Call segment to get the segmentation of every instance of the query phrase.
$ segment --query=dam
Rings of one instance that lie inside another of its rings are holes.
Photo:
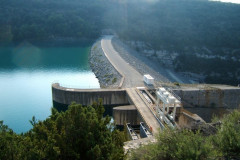
[[[139,72],[123,59],[119,55],[112,45],[112,40],[113,36],[106,36],[101,39],[101,44],[102,52],[101,56],[105,56],[118,73],[122,76],[121,81],[119,84],[118,89],[87,89],[66,88],[57,83],[52,84],[52,98],[54,106],[60,104],[66,107],[73,102],[87,106],[101,99],[103,106],[109,110],[113,116],[116,125],[123,126],[127,126],[128,133],[130,137],[134,142],[126,142],[124,147],[128,148],[132,146],[132,143],[137,143],[142,144],[144,139],[148,139],[152,142],[155,141],[155,137],[160,132],[166,128],[191,128],[199,124],[206,124],[205,120],[198,115],[187,110],[186,107],[193,109],[200,107],[205,109],[210,108],[227,108],[235,109],[239,108],[240,102],[240,88],[238,87],[222,85],[205,85],[207,84],[191,85],[184,84],[178,85],[174,85],[172,82],[167,84],[160,81],[157,84],[149,85],[143,82],[143,76]],[[135,132],[135,125],[140,126],[139,133]],[[102,70],[106,69],[99,66],[101,71]],[[102,74],[108,74],[108,70]]]
[[[133,125],[138,125],[142,122],[146,123],[146,128],[154,135],[156,134],[167,126],[174,127],[190,127],[197,122],[206,122],[198,115],[190,112],[184,109],[190,107],[193,109],[199,106],[207,108],[227,108],[236,109],[240,107],[240,87],[220,85],[202,88],[193,88],[185,87],[171,90],[175,93],[167,93],[165,90],[162,95],[172,94],[168,96],[170,101],[174,94],[180,98],[182,104],[176,104],[176,107],[166,104],[162,104],[167,102],[163,97],[160,103],[157,97],[149,93],[147,88],[143,87],[120,89],[78,89],[62,87],[59,83],[54,83],[52,86],[52,97],[54,105],[61,104],[67,106],[74,102],[81,104],[84,106],[92,105],[92,103],[102,99],[102,103],[105,108],[110,107],[106,110],[110,110],[112,116],[113,115],[116,125],[122,126],[126,123],[130,123]],[[157,88],[151,90],[157,93]],[[162,91],[166,89],[158,89]]]
[[[70,105],[73,101],[84,106],[92,105],[92,104],[100,99],[102,100],[102,104],[106,107],[107,106],[119,106],[113,109],[114,114],[114,118],[117,123],[116,125],[123,125],[127,122],[132,122],[132,124],[139,124],[140,121],[144,122],[147,126],[152,132],[157,133],[160,127],[159,123],[152,113],[144,99],[136,88],[118,89],[86,89],[88,90],[80,89],[76,89],[63,87],[58,83],[54,83],[52,86],[52,96],[54,108],[55,106],[60,104],[66,106]]]

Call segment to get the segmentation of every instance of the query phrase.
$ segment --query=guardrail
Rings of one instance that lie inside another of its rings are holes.
[[[100,89],[100,86],[90,85],[70,85],[57,82],[53,82],[52,84],[57,83],[59,84],[59,86],[72,89]]]

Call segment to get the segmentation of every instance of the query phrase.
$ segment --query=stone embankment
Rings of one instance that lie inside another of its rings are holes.
[[[92,70],[98,79],[100,84],[100,87],[103,88],[118,88],[120,83],[121,83],[121,79],[122,77],[112,65],[107,58],[104,53],[101,46],[101,39],[94,43],[94,44],[91,49],[91,51],[89,57],[89,62]]]
[[[141,55],[137,52],[132,49],[119,40],[118,38],[114,37],[112,40],[112,44],[114,48],[124,60],[134,68],[141,74],[143,75],[145,74],[149,74],[154,77],[155,81],[155,85],[161,85],[162,83],[177,82],[184,83],[188,83],[190,82],[186,79],[178,75],[178,74],[163,67],[155,61],[149,59],[145,56]],[[101,39],[100,39],[91,47],[91,52],[89,56],[89,60],[92,70],[95,74],[99,81],[101,88],[118,88],[122,83],[122,77],[120,73],[114,68],[105,55],[102,49],[101,43]]]

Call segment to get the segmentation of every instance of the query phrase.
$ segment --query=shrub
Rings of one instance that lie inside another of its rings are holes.
[[[112,81],[112,84],[116,83],[117,79],[115,76]]]
[[[219,156],[223,156],[227,158],[240,158],[240,112],[236,110],[230,114],[225,116],[222,121],[222,125],[219,127],[218,132],[213,138],[213,142],[214,144],[216,149],[218,150]]]
[[[166,159],[183,159],[187,160],[194,159],[205,159],[211,155],[212,154],[213,148],[206,137],[202,136],[200,132],[195,133],[191,131],[187,130],[175,130],[167,129],[165,130],[159,134],[158,141],[156,144],[151,144],[143,147],[133,153],[131,158],[134,159],[159,159],[157,160]]]

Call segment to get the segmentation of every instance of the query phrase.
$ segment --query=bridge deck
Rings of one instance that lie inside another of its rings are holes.
[[[160,125],[159,123],[151,111],[138,94],[135,88],[127,88],[126,90],[129,97],[132,101],[132,102],[136,107],[141,116],[144,120],[146,124],[149,128],[152,128],[152,131],[153,135],[156,135],[160,129]]]

